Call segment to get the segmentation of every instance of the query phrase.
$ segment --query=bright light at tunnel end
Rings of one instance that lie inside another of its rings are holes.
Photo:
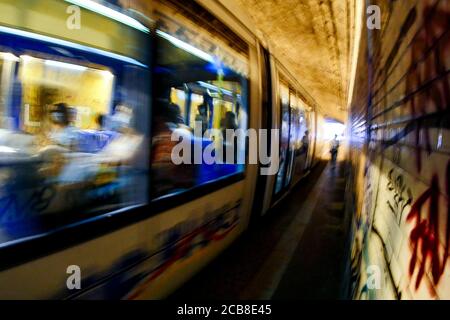
[[[344,139],[344,137],[346,126],[343,124],[339,122],[335,121],[325,121],[323,125],[324,137],[325,140],[331,140],[335,138],[335,136],[338,136],[339,141],[340,140]]]

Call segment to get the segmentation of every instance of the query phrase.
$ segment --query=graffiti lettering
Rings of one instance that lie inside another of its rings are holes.
[[[449,221],[450,213],[450,207],[447,203],[447,225],[443,252],[440,247],[439,231],[443,224],[442,218],[439,214],[439,199],[441,191],[439,185],[439,178],[436,173],[432,178],[431,186],[421,195],[413,205],[411,210],[407,217],[407,221],[416,224],[410,235],[410,241],[413,251],[412,256],[410,260],[409,271],[411,278],[417,270],[418,272],[414,288],[418,289],[425,275],[427,263],[430,262],[431,268],[432,281],[434,285],[438,284],[443,274],[449,256],[450,234],[450,225]],[[447,198],[450,194],[450,160],[447,165]],[[428,202],[428,210],[424,209]]]
[[[404,211],[412,202],[413,198],[411,189],[407,187],[404,181],[404,176],[400,175],[395,176],[394,169],[391,169],[388,176],[387,190],[394,193],[392,201],[388,200],[387,203],[389,208],[392,213],[396,216],[398,224],[400,224]]]

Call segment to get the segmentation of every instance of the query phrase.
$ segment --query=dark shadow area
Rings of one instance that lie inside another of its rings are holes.
[[[340,299],[342,268],[346,254],[346,225],[344,202],[346,181],[345,179],[346,167],[345,163],[337,163],[336,166],[328,166],[324,173],[326,182],[321,188],[319,201],[313,212],[312,217],[277,289],[272,299]]]
[[[167,299],[182,300],[239,299],[269,257],[286,230],[297,214],[302,214],[297,211],[306,200],[310,192],[319,179],[327,164],[324,160],[318,164],[312,171],[309,176],[299,183],[288,196],[264,217],[257,221],[234,243],[208,266]],[[297,294],[300,289],[296,288]]]

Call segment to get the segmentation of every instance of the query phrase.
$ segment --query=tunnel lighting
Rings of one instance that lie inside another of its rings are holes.
[[[215,63],[215,61],[213,57],[209,54],[201,50],[170,35],[162,31],[158,30],[155,32],[161,37],[167,40],[177,47],[190,53],[202,59],[211,63]]]
[[[351,104],[355,87],[359,56],[360,51],[361,39],[363,28],[364,6],[363,1],[356,1],[355,4],[354,37],[353,42],[353,47],[351,61],[351,71],[350,78],[347,95],[347,109],[351,109]]]
[[[72,64],[57,61],[49,60],[45,60],[45,65],[48,66],[59,68],[69,69],[72,70],[76,71],[80,71],[82,72],[87,70],[87,68],[83,66]]]
[[[17,29],[7,27],[3,26],[0,26],[0,32],[6,33],[34,40],[37,40],[45,42],[79,50],[86,52],[104,56],[110,58],[128,63],[142,67],[147,68],[147,66],[143,64],[132,58],[110,52],[103,50],[90,47],[68,41],[55,38],[34,33]]]
[[[34,59],[33,57],[26,55],[21,55],[20,58],[24,63],[27,63]]]
[[[67,2],[94,12],[114,20],[126,25],[143,32],[149,33],[149,29],[135,19],[122,13],[112,9],[99,3],[89,0],[64,0]]]
[[[101,70],[100,72],[105,78],[110,79],[114,77],[114,76],[110,71],[106,70]]]
[[[4,146],[0,146],[0,152],[3,153],[16,153],[18,152],[14,149],[10,147]]]
[[[196,82],[201,86],[203,87],[214,91],[217,92],[221,91],[222,92],[225,94],[232,96],[234,94],[230,91],[225,89],[221,89],[218,87],[208,83],[200,81]]]
[[[16,61],[16,62],[20,59],[11,53],[0,53],[0,57],[4,59],[5,60],[12,61]]]
[[[83,66],[64,62],[52,60],[44,60],[44,64],[47,66],[59,68],[69,69],[71,70],[83,72],[89,69],[88,68],[88,67]],[[107,79],[110,79],[114,77],[114,76],[110,71],[106,70],[97,70],[101,75]],[[23,55],[19,58],[25,63],[38,59],[27,55]]]
[[[334,139],[335,135],[337,135],[339,140],[342,140],[345,132],[345,128],[346,128],[344,124],[332,121],[325,121],[323,126],[324,132],[324,137],[327,141],[328,140]]]

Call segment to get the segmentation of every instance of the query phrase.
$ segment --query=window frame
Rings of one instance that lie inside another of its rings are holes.
[[[40,258],[44,258],[49,255],[66,250],[72,247],[119,230],[136,223],[144,221],[175,208],[200,199],[225,188],[245,180],[249,166],[245,165],[244,170],[194,187],[188,190],[151,200],[150,187],[147,193],[148,199],[147,204],[137,204],[97,215],[44,231],[28,236],[0,243],[0,272]],[[149,150],[148,154],[149,162],[147,179],[149,187],[151,183],[151,163],[153,111],[155,78],[154,67],[156,66],[155,53],[156,48],[155,44],[156,30],[153,29],[147,37],[147,48],[150,54],[150,75],[149,124]],[[247,108],[247,128],[249,128],[251,115],[249,111],[250,101],[250,78],[244,78],[247,86],[245,100]],[[248,148],[245,148],[246,160],[248,157]]]

